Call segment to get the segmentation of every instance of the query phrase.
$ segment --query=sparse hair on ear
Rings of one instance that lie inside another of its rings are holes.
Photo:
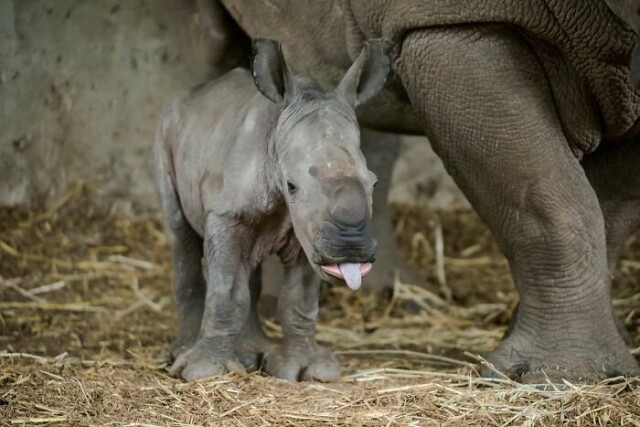
[[[365,41],[362,51],[344,76],[337,89],[353,107],[355,107],[367,101],[377,94],[384,87],[391,68],[391,61],[388,53],[392,44],[385,38],[378,38]]]
[[[281,106],[287,105],[290,101],[294,91],[294,85],[292,73],[285,61],[280,43],[274,40],[261,38],[255,38],[252,43],[251,71],[257,88],[263,95],[275,103]]]

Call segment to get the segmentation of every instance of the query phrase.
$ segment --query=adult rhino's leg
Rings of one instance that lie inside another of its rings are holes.
[[[637,172],[640,161],[640,144],[636,141],[629,141],[611,146],[604,146],[584,159],[583,166],[588,177],[597,194],[604,217],[607,248],[608,267],[611,272],[615,269],[621,251],[628,236],[640,227],[640,176]],[[616,324],[626,343],[631,346],[633,341],[622,320],[616,317]]]
[[[278,312],[283,334],[282,344],[278,350],[265,355],[265,370],[273,376],[293,381],[300,380],[312,380],[329,381],[338,379],[340,375],[340,365],[336,358],[328,349],[317,344],[315,337],[315,328],[318,316],[319,279],[304,255],[300,255],[294,264],[285,268],[285,280],[281,289],[278,302]]]
[[[395,237],[392,221],[391,209],[388,202],[394,165],[401,147],[400,135],[386,134],[376,132],[363,128],[361,138],[361,149],[367,161],[367,167],[377,175],[378,182],[373,193],[373,209],[371,224],[373,235],[377,239],[376,259],[373,270],[365,279],[366,288],[376,292],[392,289],[396,272],[398,272],[402,280],[407,281],[415,280],[417,276],[413,267],[401,255]]]
[[[423,115],[430,140],[449,172],[491,230],[509,261],[514,281],[520,294],[520,305],[512,331],[489,357],[496,367],[529,382],[541,381],[541,369],[555,379],[635,373],[638,367],[615,327],[609,292],[604,222],[597,197],[580,164],[569,148],[558,119],[543,71],[529,48],[516,34],[501,26],[465,27],[428,29],[413,32],[406,37],[396,66],[414,107]]]
[[[640,162],[640,141],[628,141],[611,146],[606,145],[588,156],[582,162],[587,176],[596,192],[604,215],[607,244],[607,254],[609,269],[614,270],[626,238],[640,226],[640,176],[638,169]]]

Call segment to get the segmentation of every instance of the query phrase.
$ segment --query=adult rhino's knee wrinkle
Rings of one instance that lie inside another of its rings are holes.
[[[276,376],[289,379],[310,378],[329,380],[339,377],[339,364],[331,353],[316,344],[314,339],[320,280],[357,289],[372,268],[376,244],[369,232],[375,175],[368,169],[360,148],[360,132],[354,109],[377,93],[384,86],[390,67],[386,43],[380,39],[366,42],[360,55],[334,90],[326,91],[313,78],[296,76],[284,60],[280,44],[272,40],[258,39],[253,43],[252,70],[235,69],[224,76],[195,89],[174,104],[171,119],[163,121],[156,144],[158,182],[166,184],[160,196],[175,203],[164,203],[166,218],[182,214],[192,233],[202,240],[207,293],[197,342],[179,337],[179,342],[192,344],[190,348],[182,348],[171,370],[187,379],[211,375],[228,370],[241,370],[241,361],[254,368],[265,353],[266,370]],[[263,278],[257,269],[271,254],[278,254],[284,266],[284,280],[276,307],[282,324],[285,348],[274,350],[259,324],[255,299],[260,293]],[[184,282],[177,297],[193,295],[192,282]],[[183,329],[194,320],[183,318],[181,333],[190,337],[197,335]],[[175,259],[181,259],[184,249],[174,245]],[[175,266],[178,271],[188,264],[181,261]]]

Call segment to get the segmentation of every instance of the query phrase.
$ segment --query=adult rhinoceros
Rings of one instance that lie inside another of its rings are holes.
[[[614,0],[306,0],[222,0],[222,4],[207,3],[213,37],[222,36],[234,20],[248,36],[280,39],[294,69],[314,75],[323,83],[336,84],[368,38],[385,37],[391,40],[395,75],[381,95],[358,109],[359,120],[367,127],[401,133],[425,133],[448,170],[495,237],[509,262],[521,302],[509,333],[489,358],[498,367],[526,382],[538,380],[541,369],[553,378],[573,378],[636,373],[639,368],[616,328],[611,306],[609,269],[614,265],[624,238],[640,224],[640,125],[640,91],[630,83],[629,64],[636,35],[630,4]],[[230,52],[235,38],[229,37],[220,52]]]

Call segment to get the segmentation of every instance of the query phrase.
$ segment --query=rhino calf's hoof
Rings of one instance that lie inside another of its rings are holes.
[[[179,374],[184,379],[188,381],[215,376],[229,372],[242,373],[246,372],[241,362],[232,354],[217,354],[205,346],[196,344],[193,348],[181,354],[175,361],[170,369],[170,374],[175,376]]]
[[[266,372],[275,377],[292,381],[314,381],[328,382],[335,381],[340,378],[341,370],[340,364],[332,352],[323,347],[318,346],[316,352],[310,352],[304,355],[290,355],[282,351],[275,353],[266,355],[265,360],[265,368]]]
[[[276,347],[276,344],[270,341],[266,340],[265,341],[257,343],[258,345],[254,347],[246,347],[236,350],[236,354],[238,358],[242,363],[243,366],[249,371],[254,371],[260,369],[264,356],[269,353],[272,349]]]

